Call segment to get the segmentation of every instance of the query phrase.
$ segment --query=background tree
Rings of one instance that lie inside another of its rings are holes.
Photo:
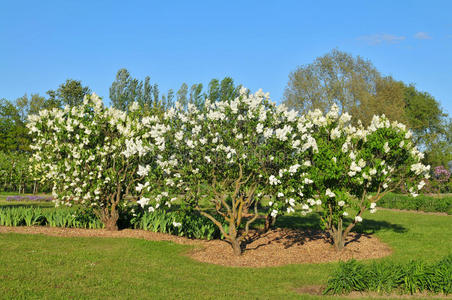
[[[389,77],[383,77],[370,61],[364,59],[359,56],[355,57],[347,53],[337,50],[333,51],[315,59],[313,63],[299,67],[289,75],[289,81],[284,94],[284,103],[290,107],[303,112],[319,108],[324,113],[334,104],[338,105],[341,111],[349,112],[355,121],[359,119],[366,125],[370,123],[373,115],[383,113],[393,120],[402,120],[404,103],[403,98],[403,88],[400,83]]]
[[[56,91],[50,90],[47,93],[49,96],[48,104],[54,106],[58,106],[62,105],[63,106],[67,105],[72,106],[80,105],[82,103],[85,96],[91,93],[90,87],[84,87],[80,80],[67,79],[65,83],[61,84]]]
[[[436,99],[427,92],[422,92],[417,90],[413,84],[405,87],[404,92],[405,112],[408,123],[414,135],[414,140],[426,153],[426,161],[434,166],[439,165],[446,165],[448,161],[452,159],[452,133],[451,120],[448,116],[442,109]]]
[[[21,113],[14,104],[9,101],[5,99],[0,99],[0,151],[11,152],[20,152],[29,151],[29,146],[30,142],[24,122],[21,116]]]
[[[183,83],[177,92],[176,99],[181,105],[182,107],[186,107],[188,103],[188,87],[186,83]]]
[[[144,99],[151,100],[151,89],[149,83],[144,90],[147,93],[145,97],[142,92],[143,84],[139,80],[132,77],[129,72],[125,69],[120,69],[117,73],[115,81],[112,84],[110,88],[110,97],[113,107],[121,110],[125,112],[132,102],[137,102],[143,105],[143,101],[138,100]]]

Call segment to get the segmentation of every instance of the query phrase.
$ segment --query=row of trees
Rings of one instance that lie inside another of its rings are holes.
[[[436,166],[443,165],[447,167],[447,163],[452,160],[452,120],[441,108],[437,100],[428,93],[417,90],[414,85],[408,85],[389,76],[383,76],[370,61],[334,49],[329,53],[316,59],[313,63],[299,67],[290,74],[283,101],[290,108],[303,112],[317,108],[325,112],[335,103],[340,109],[351,114],[354,121],[360,120],[365,125],[369,124],[373,115],[383,114],[391,120],[396,120],[405,124],[413,131],[416,144],[425,152],[424,162]],[[149,76],[142,80],[135,78],[125,69],[119,69],[110,88],[110,102],[113,107],[122,110],[127,110],[131,103],[136,102],[144,109],[165,109],[173,106],[176,101],[186,108],[189,102],[200,108],[206,99],[216,102],[236,97],[240,87],[232,79],[227,77],[222,80],[212,79],[206,87],[199,83],[189,86],[184,82],[178,90],[169,89],[166,93],[161,93],[158,84],[152,83]],[[0,100],[0,150],[8,153],[29,151],[30,140],[25,127],[27,115],[35,114],[41,110],[56,107],[80,105],[85,95],[91,92],[90,88],[83,85],[81,81],[68,79],[55,90],[49,90],[46,97],[37,94],[25,95],[13,101]]]
[[[284,103],[289,107],[304,112],[314,109],[325,111],[335,104],[343,111],[350,112],[355,123],[359,120],[366,126],[371,122],[373,115],[384,115],[391,120],[396,120],[405,124],[413,131],[414,141],[426,153],[425,162],[435,166],[445,165],[452,160],[452,120],[441,108],[439,103],[427,92],[418,91],[414,85],[408,85],[389,76],[383,76],[370,61],[338,50],[334,50],[329,53],[316,59],[313,63],[297,67],[289,76],[289,81],[284,94]]]
[[[241,255],[243,241],[248,234],[250,226],[262,212],[272,218],[299,210],[304,214],[316,211],[321,213],[324,227],[337,249],[341,250],[349,233],[362,219],[363,212],[368,209],[375,213],[377,200],[401,184],[415,197],[429,177],[429,168],[420,162],[423,156],[413,144],[411,132],[403,124],[375,115],[369,125],[353,125],[351,115],[341,112],[336,104],[325,114],[318,110],[304,114],[270,102],[267,95],[260,91],[252,95],[243,87],[237,97],[215,102],[207,101],[200,107],[190,102],[186,107],[177,101],[173,107],[162,110],[142,110],[137,102],[132,102],[126,111],[104,106],[101,99],[94,94],[86,98],[81,105],[70,108],[46,110],[30,117],[28,127],[33,136],[34,164],[40,178],[53,184],[53,193],[59,205],[78,205],[93,208],[108,230],[116,230],[121,206],[138,205],[142,208],[151,211],[179,203],[181,208],[196,209],[215,224],[232,247],[234,254]]]
[[[24,165],[29,166],[25,158],[30,157],[30,146],[32,142],[31,138],[26,127],[28,116],[38,114],[41,110],[56,108],[71,107],[81,105],[85,96],[91,94],[91,89],[78,80],[68,79],[55,90],[49,90],[46,97],[37,94],[25,95],[13,102],[5,99],[0,99],[0,151],[5,163],[0,164],[0,174],[11,174],[2,179],[10,178],[10,183],[1,185],[0,190],[20,192],[35,192],[37,188],[31,171],[24,171],[17,162],[25,162]],[[149,83],[151,78],[147,77],[142,81],[132,77],[126,69],[120,69],[110,89],[111,106],[126,111],[132,102],[138,103],[143,110],[163,110],[173,105],[176,100],[185,107],[190,103],[198,106],[202,105],[206,98],[212,99],[216,101],[237,96],[240,86],[236,86],[233,80],[227,77],[222,80],[214,79],[209,82],[207,90],[203,90],[203,84],[194,84],[189,88],[185,82],[176,93],[170,89],[166,94],[160,93],[158,85]],[[9,176],[14,172],[25,178],[18,183],[12,179],[19,176]],[[12,167],[19,168],[11,172]]]

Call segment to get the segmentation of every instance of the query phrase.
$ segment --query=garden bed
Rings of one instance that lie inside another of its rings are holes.
[[[70,228],[40,227],[10,227],[0,226],[0,233],[44,234],[53,236],[72,237],[99,237],[122,238],[138,238],[155,241],[169,241],[181,244],[194,245],[196,248],[186,253],[189,257],[202,262],[227,266],[254,267],[280,266],[290,264],[315,263],[323,263],[337,261],[345,261],[353,258],[358,260],[380,258],[391,254],[391,248],[372,235],[364,235],[354,234],[343,251],[337,252],[321,232],[290,229],[277,229],[261,235],[254,232],[246,243],[246,248],[241,257],[232,256],[232,250],[229,244],[221,240],[214,240],[210,241],[190,239],[167,234],[138,230],[127,229],[116,231]]]

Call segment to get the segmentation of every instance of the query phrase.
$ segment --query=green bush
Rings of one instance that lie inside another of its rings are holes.
[[[103,226],[96,216],[88,211],[82,211],[78,208],[46,208],[24,207],[4,207],[0,209],[0,226],[47,226],[54,227],[77,228],[87,228],[96,229],[103,228]]]
[[[154,212],[143,212],[135,214],[134,209],[123,213],[119,222],[122,228],[126,228],[130,227],[149,231],[166,233],[190,238],[205,239],[209,240],[221,237],[219,230],[214,224],[194,210],[181,210],[173,211],[157,210]],[[0,226],[43,226],[73,228],[83,228],[96,229],[103,228],[103,224],[96,215],[92,211],[74,207],[54,208],[14,207],[0,207]]]
[[[210,240],[216,238],[220,238],[220,233],[217,227],[209,220],[205,217],[200,215],[199,212],[192,210],[181,210],[173,211],[157,210],[153,212],[145,212],[138,215],[131,220],[131,223],[134,228],[156,232],[167,233],[180,236],[184,236],[189,238],[206,239]]]
[[[383,292],[387,293],[392,292],[397,292],[405,294],[412,294],[425,291],[435,293],[452,294],[452,254],[438,262],[433,264],[428,264],[422,261],[412,261],[406,264],[396,264],[388,262],[383,262],[368,264],[361,263],[354,260],[340,263],[339,267],[329,280],[326,288],[323,294],[346,294],[355,291]]]
[[[379,200],[378,206],[385,208],[390,208],[421,211],[430,212],[444,212],[452,214],[452,196],[436,197],[432,197],[424,195],[420,195],[415,198],[408,195],[398,194],[393,193],[389,193]]]

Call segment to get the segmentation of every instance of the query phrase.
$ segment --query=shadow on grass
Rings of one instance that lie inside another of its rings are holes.
[[[274,242],[283,242],[286,248],[288,248],[294,245],[302,245],[306,242],[321,239],[331,240],[324,230],[323,230],[319,214],[312,214],[305,216],[296,215],[288,216],[282,216],[278,217],[275,226],[272,228],[284,228],[289,230],[282,231],[276,236],[267,236],[268,240],[267,244]],[[370,235],[382,231],[391,231],[397,233],[405,233],[409,230],[401,225],[384,221],[380,221],[369,219],[365,219],[362,223],[358,223],[351,231],[357,234],[349,237],[352,237],[346,244],[358,242],[359,244],[361,238],[370,238]],[[266,237],[266,233],[259,235],[252,236],[244,243],[247,245],[255,241],[260,237]],[[348,225],[353,219],[347,218],[344,223]],[[264,220],[260,220],[258,226],[262,229]],[[256,249],[263,246],[265,245],[258,245]],[[254,248],[246,248],[249,250],[254,250]]]
[[[364,219],[362,223],[356,225],[354,229],[355,232],[363,234],[372,234],[381,231],[392,231],[396,233],[405,233],[409,230],[403,226],[399,224],[396,224],[390,223],[386,221],[380,221],[369,219]]]

